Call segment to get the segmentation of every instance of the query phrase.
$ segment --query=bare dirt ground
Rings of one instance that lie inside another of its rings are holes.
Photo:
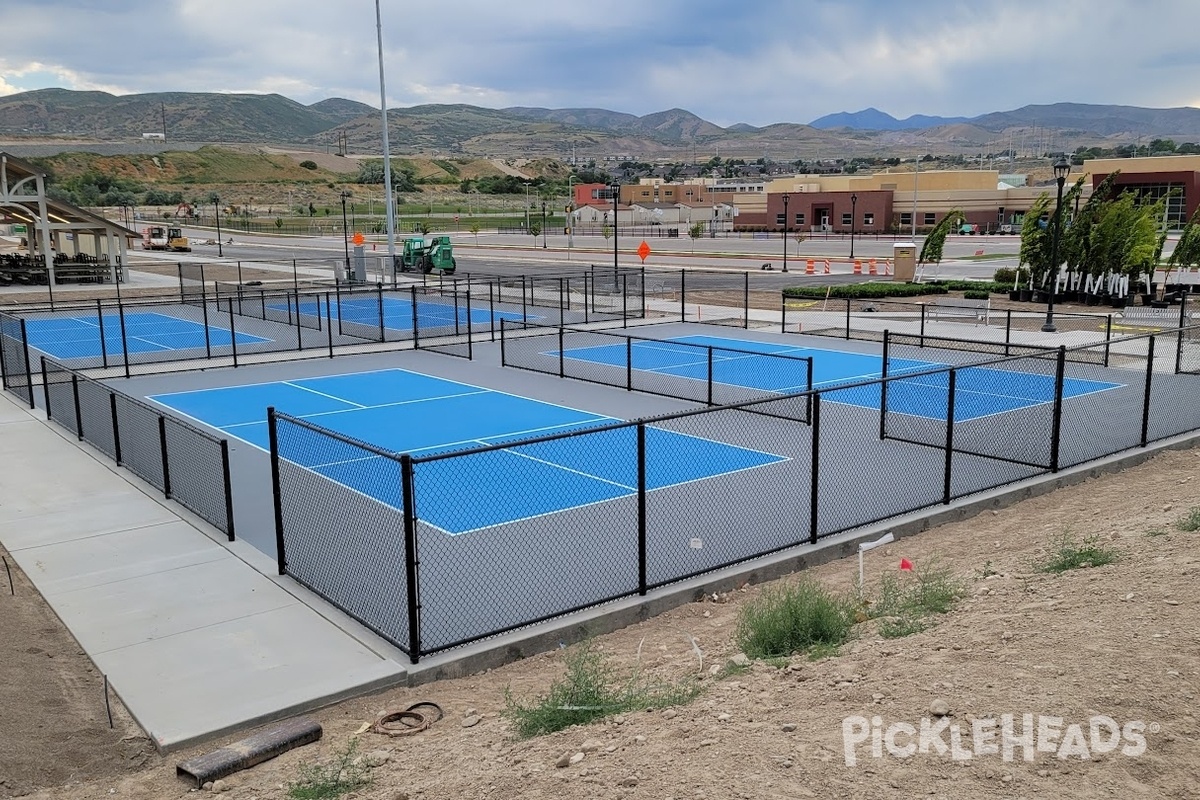
[[[227,796],[244,800],[283,798],[300,765],[331,757],[357,736],[361,752],[388,750],[389,760],[373,770],[373,783],[347,796],[359,798],[670,798],[927,797],[964,798],[1193,798],[1200,783],[1200,732],[1195,703],[1200,677],[1200,637],[1196,625],[1199,532],[1181,532],[1173,524],[1200,502],[1200,464],[1195,449],[1163,453],[1146,464],[909,538],[867,554],[868,589],[906,557],[920,568],[936,557],[968,586],[965,600],[930,629],[905,638],[883,639],[868,621],[838,655],[815,662],[798,656],[782,667],[757,662],[743,673],[716,677],[709,671],[738,654],[733,635],[739,609],[762,589],[755,586],[680,608],[594,642],[622,669],[636,666],[663,680],[699,680],[705,691],[690,704],[668,711],[639,712],[529,740],[516,740],[504,712],[506,688],[528,699],[563,674],[563,651],[544,654],[488,672],[348,701],[313,714],[325,727],[324,740],[228,778]],[[0,597],[6,631],[0,661],[4,698],[0,720],[1,797],[40,787],[33,798],[181,798],[193,789],[173,774],[177,762],[223,743],[169,756],[146,755],[120,710],[116,732],[108,732],[92,667],[19,576],[17,598]],[[881,733],[896,723],[938,725],[929,707],[940,699],[961,736],[956,760],[950,729],[908,758],[882,747],[873,756],[868,722],[875,716]],[[1050,575],[1034,568],[1065,530],[1118,552],[1116,564]],[[441,703],[448,716],[424,732],[395,740],[360,730],[379,715],[423,700]],[[1025,734],[1023,714],[1033,714],[1032,748],[1016,745],[1010,754],[976,752],[972,723],[996,733],[1004,714],[1014,715],[1014,735]],[[849,590],[857,573],[854,559],[812,569],[811,574],[830,587]],[[842,721],[861,716],[865,741],[852,748],[855,764],[847,765]],[[1102,715],[1125,728],[1117,742],[1102,722],[1093,737],[1089,721]],[[559,768],[560,758],[579,753],[576,763]],[[694,637],[705,659],[701,667],[689,637]]]

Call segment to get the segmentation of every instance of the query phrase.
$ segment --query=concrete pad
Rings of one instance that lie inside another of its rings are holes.
[[[238,576],[232,573],[251,570],[231,557],[79,589],[58,595],[54,606],[85,649],[95,657],[109,651],[177,635],[198,632],[211,626],[248,617],[296,603],[294,598],[257,573]]]
[[[309,706],[315,698],[335,699],[398,681],[405,674],[401,665],[377,656],[306,606],[296,604],[210,626],[202,631],[180,634],[94,655],[95,661],[104,673],[121,678],[115,689],[159,748],[178,748],[205,736],[283,716]]]
[[[221,548],[214,548],[210,539],[188,524],[173,517],[172,522],[20,549],[9,547],[44,593],[58,595],[156,573],[173,572],[185,567],[228,558],[229,554]],[[15,538],[5,531],[5,542]]]
[[[0,504],[0,523],[4,524],[6,546],[12,551],[81,539],[113,532],[163,524],[178,521],[178,517],[162,506],[114,476],[116,486],[97,496],[82,497],[67,496],[62,487],[54,487],[54,491],[38,497],[27,494],[15,498],[15,502]],[[5,484],[0,481],[0,491],[4,490]]]

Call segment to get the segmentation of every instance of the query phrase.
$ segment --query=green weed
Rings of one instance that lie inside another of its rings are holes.
[[[1175,526],[1179,531],[1190,532],[1200,531],[1200,506],[1190,508],[1188,513],[1181,517],[1175,522]]]
[[[547,693],[527,703],[506,692],[506,716],[512,723],[519,737],[525,738],[553,732],[625,712],[682,705],[694,699],[700,691],[695,683],[663,684],[653,683],[644,678],[636,668],[625,675],[616,669],[605,655],[599,652],[588,642],[568,652],[565,658],[566,673],[562,679],[554,682]]]
[[[821,655],[835,650],[849,638],[855,619],[856,602],[852,597],[834,594],[813,579],[805,577],[788,586],[767,588],[760,597],[745,604],[740,612],[735,637],[743,652],[752,658],[786,658],[795,653],[810,653],[816,649]]]
[[[329,761],[323,764],[312,764],[301,762],[298,767],[298,778],[288,784],[288,796],[294,800],[332,800],[371,783],[370,768],[357,759],[358,739],[351,739],[344,749],[335,753]]]
[[[1051,542],[1051,551],[1048,557],[1034,565],[1041,572],[1060,574],[1066,571],[1075,569],[1108,565],[1118,560],[1118,552],[1100,544],[1098,537],[1094,535],[1084,538],[1082,542],[1076,541],[1071,532],[1067,531]]]
[[[932,626],[932,617],[949,612],[967,592],[963,581],[954,576],[949,569],[934,560],[917,569],[909,576],[886,574],[882,577],[875,601],[868,604],[868,617],[879,620],[879,634],[885,638],[898,638],[918,633]]]

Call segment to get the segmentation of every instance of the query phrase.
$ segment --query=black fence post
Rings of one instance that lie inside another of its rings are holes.
[[[460,312],[458,283],[457,279],[452,281],[452,297],[454,313],[454,332],[456,336],[460,335],[459,310]],[[468,317],[468,328],[470,324],[469,315]]]
[[[105,337],[104,319],[101,299],[97,298],[96,302],[97,316],[97,321],[98,325],[102,360],[102,366],[107,369],[108,365],[107,352]]]
[[[956,379],[957,370],[953,369],[949,370],[948,387],[946,427],[945,452],[944,485],[943,504],[947,505],[951,502],[952,494],[952,472],[953,450],[954,418]]]
[[[641,318],[645,319],[647,315],[646,284],[646,271],[644,265],[641,268]]]
[[[846,305],[845,314],[846,328],[845,337],[848,341],[851,337],[851,302],[850,298],[846,298]]]
[[[418,310],[417,287],[414,285],[410,287],[410,297],[412,313],[412,325],[414,349],[419,346],[419,312]]]
[[[418,581],[419,581],[414,482],[412,459],[410,455],[404,454],[401,459],[406,584],[407,592],[407,615],[409,638],[409,658],[414,663],[418,662],[421,652],[421,647]]]
[[[713,406],[714,378],[713,374],[714,370],[714,348],[711,346],[707,346],[707,368],[706,372],[707,382],[707,389],[706,402],[708,406]]]
[[[339,335],[344,335],[341,312],[342,309],[340,287],[340,281],[335,281],[335,297],[339,311],[338,324],[338,331]]]
[[[632,353],[632,338],[626,338],[626,387],[628,391],[633,391],[633,376]]]
[[[523,273],[521,276],[521,290],[522,312],[522,322],[528,322],[528,311],[526,299],[525,283],[526,277]]]
[[[123,302],[118,301],[118,316],[122,347],[122,358],[124,366],[124,374],[127,379],[131,376],[128,346],[128,342]]]
[[[812,397],[811,428],[810,489],[810,535],[809,540],[811,544],[816,544],[819,536],[818,501],[820,474],[820,393],[814,393]]]
[[[296,310],[296,314],[295,318],[297,338],[297,352],[303,352],[303,339],[301,313],[301,298],[298,292],[295,296]],[[289,295],[289,306],[290,308],[291,298]]]
[[[781,293],[781,333],[787,333],[787,321],[786,317],[787,313],[787,296]]]
[[[206,353],[206,359],[212,359],[211,346],[211,342],[207,301],[202,299],[201,309],[202,307],[202,321],[204,329],[204,337]],[[216,307],[219,314],[220,309],[219,294],[216,300]],[[233,301],[230,297],[231,311]],[[240,293],[239,295],[239,306],[240,304]]]
[[[470,282],[468,277],[466,296],[465,298],[466,310],[467,360],[473,360],[473,322],[471,298]],[[458,310],[456,304],[455,314],[457,320]]]
[[[647,566],[648,554],[647,531],[647,464],[646,441],[646,426],[644,422],[639,422],[637,426],[637,458],[638,470],[637,481],[638,503],[638,594],[644,597],[647,593]]]
[[[496,341],[496,318],[494,290],[495,286],[494,280],[488,280],[489,306],[489,314],[490,336],[491,341]]]
[[[282,493],[280,479],[280,461],[276,412],[274,407],[267,407],[267,414],[274,516],[278,571],[279,576],[287,574],[287,566],[282,508]]]
[[[1006,356],[1010,355],[1012,311],[1013,310],[1007,309],[1006,314],[1005,336],[1004,343],[1005,347],[1004,354]]]
[[[223,438],[220,443],[224,497],[228,541],[235,542],[235,536],[230,459],[228,440]]]
[[[52,418],[48,377],[47,361],[45,356],[41,356],[40,360],[41,374],[43,382],[43,388],[44,402],[47,418],[48,419]],[[33,391],[32,384],[27,382],[27,388],[32,396]]]
[[[560,318],[560,324],[558,330],[558,341],[559,345],[558,349],[559,357],[559,378],[565,377],[565,332]]]
[[[120,437],[119,417],[117,403],[117,396],[115,392],[109,392],[111,420],[114,446],[114,460],[119,467],[123,461],[121,448]]]
[[[1103,366],[1107,367],[1109,365],[1111,336],[1113,316],[1110,312],[1106,317],[1104,355]]]
[[[82,412],[80,407],[78,377],[78,374],[73,372],[71,376],[72,382],[72,390],[75,413],[75,419],[77,435],[79,441],[83,441],[84,437],[82,426]]]
[[[584,321],[586,325],[590,321],[589,318],[590,312],[589,305],[589,274],[585,272],[583,275],[583,304]]]
[[[1182,370],[1183,336],[1183,330],[1187,325],[1187,309],[1189,293],[1185,293],[1181,295],[1181,303],[1179,327],[1176,333],[1176,354],[1174,370],[1175,374],[1180,374]]]
[[[564,290],[564,281],[562,277],[558,277],[559,299],[559,315],[560,323],[565,323]]]
[[[886,328],[883,333],[883,345],[880,387],[880,405],[879,438],[882,442],[886,437],[887,394],[888,384],[888,368],[890,344],[890,332]]]
[[[919,347],[923,348],[926,345],[924,341],[925,337],[926,319],[927,305],[923,302],[920,307],[919,338]]]
[[[31,410],[36,407],[33,388],[31,367],[29,357],[29,349],[26,319],[22,317],[20,320],[20,329],[24,358],[25,370],[26,388],[28,395],[28,400]]]
[[[166,419],[164,415],[159,415],[158,420],[158,428],[160,443],[161,459],[163,478],[163,490],[166,498],[170,499],[172,494],[171,487],[168,450],[166,430]]]
[[[332,360],[334,356],[334,342],[332,318],[332,312],[330,298],[330,294],[326,291],[325,296],[326,327],[327,331],[328,347],[329,356]],[[317,302],[319,305],[319,296]]]
[[[229,313],[229,322],[231,345],[231,350],[234,368],[238,367],[238,355],[236,339],[236,331],[233,304],[231,301]]]
[[[500,319],[500,344],[501,366],[507,366],[506,354],[505,319]]]
[[[1143,448],[1148,444],[1148,432],[1151,403],[1152,385],[1155,351],[1155,336],[1151,335],[1148,340],[1147,365],[1144,388],[1140,443]]]
[[[377,286],[377,303],[379,319],[380,342],[386,342],[386,336],[385,319],[383,299],[382,283]],[[416,336],[415,318],[417,314],[415,300],[415,287],[414,290],[414,341]]]
[[[749,329],[749,272],[745,272],[744,274],[743,300],[743,325],[744,329]]]
[[[1055,385],[1055,393],[1053,409],[1050,462],[1050,469],[1052,473],[1057,473],[1059,466],[1059,459],[1061,436],[1062,415],[1065,375],[1066,351],[1065,345],[1059,345],[1057,359]]]

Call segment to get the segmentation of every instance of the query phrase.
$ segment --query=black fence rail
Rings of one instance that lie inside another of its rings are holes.
[[[43,398],[47,417],[108,456],[211,524],[233,541],[235,537],[228,442],[174,417],[166,415],[142,401],[123,394],[51,359],[42,357],[40,361]]]
[[[918,363],[930,352],[918,339],[883,332],[885,376],[800,392],[425,457],[390,453],[271,410],[270,419],[279,567],[405,650],[415,660],[422,656],[825,537],[1038,475],[1200,429],[1200,377],[1181,367],[1197,366],[1196,352],[1190,346],[1180,364],[1178,342],[1200,346],[1200,326],[959,364]],[[585,338],[564,327],[533,336],[534,328],[504,325],[504,347],[528,346],[531,360],[556,359],[571,345],[612,347],[612,337]],[[603,497],[575,497],[542,469],[565,449],[576,470],[611,478],[624,489]],[[763,457],[751,466],[686,473],[700,459],[683,457],[673,445],[681,438]],[[562,506],[496,516],[496,509],[528,497],[568,496]],[[1108,349],[1124,358],[1110,367],[1081,351]],[[455,509],[457,524],[446,526],[446,509]],[[626,349],[642,340],[622,336]]]
[[[677,341],[670,341],[609,330],[589,330],[540,325],[518,322],[501,325],[501,365],[710,405],[728,405],[747,400],[792,395],[812,389],[813,384],[812,357]],[[786,418],[808,423],[807,411],[799,416],[789,413]]]
[[[884,328],[895,334],[906,334],[939,349],[960,349],[999,355],[1017,354],[1030,347],[1037,348],[1045,318],[1044,313],[992,309],[957,298],[929,301],[839,298],[826,300],[794,297],[784,294],[781,307],[781,332],[881,342]],[[1100,343],[1130,332],[1121,330],[1120,318],[1110,314],[1055,313],[1054,318],[1058,332],[1082,334]],[[1071,350],[1072,360],[1090,359],[1095,363],[1106,363],[1107,349]],[[1168,320],[1168,327],[1175,327],[1175,320]]]

